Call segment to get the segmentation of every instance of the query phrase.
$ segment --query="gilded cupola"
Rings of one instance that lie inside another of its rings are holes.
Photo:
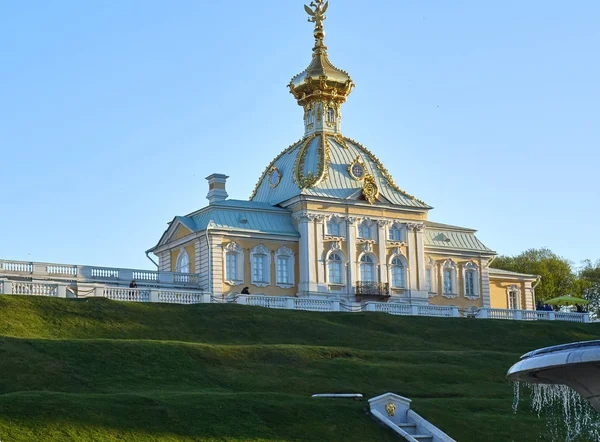
[[[317,0],[304,7],[309,16],[308,22],[315,23],[314,35],[315,39],[312,60],[308,67],[301,73],[293,77],[289,85],[290,91],[304,110],[304,115],[306,135],[319,131],[323,131],[337,133],[341,132],[340,124],[341,118],[340,105],[345,102],[352,89],[354,84],[348,73],[335,67],[329,60],[326,47],[324,43],[325,32],[323,26],[328,5],[324,0]]]

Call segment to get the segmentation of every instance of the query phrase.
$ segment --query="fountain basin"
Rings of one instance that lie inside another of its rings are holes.
[[[520,381],[541,384],[561,384],[569,386],[587,400],[595,409],[600,411],[600,341],[586,341],[575,343],[555,346],[532,351],[522,356],[520,361],[513,365],[507,373],[507,377],[514,382]]]

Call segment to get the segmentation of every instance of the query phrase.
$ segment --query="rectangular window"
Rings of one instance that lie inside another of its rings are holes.
[[[474,272],[472,271],[467,271],[465,274],[465,296],[469,296],[471,297],[475,296],[475,289]]]
[[[226,256],[226,278],[231,281],[235,281],[238,279],[237,274],[237,254],[233,253],[228,253]]]
[[[447,294],[453,294],[453,292],[452,270],[450,269],[445,269],[443,275],[444,275],[443,279],[444,285],[444,293]]]
[[[392,269],[392,286],[398,288],[404,288],[405,284],[404,283],[404,267],[397,266],[393,266]]]
[[[341,272],[341,262],[337,261],[330,261],[329,264],[329,282],[333,284],[340,284],[342,283]]]
[[[370,230],[369,226],[363,225],[365,224],[361,224],[358,229],[359,237],[360,238],[366,239],[370,239]]]
[[[278,257],[277,262],[277,283],[290,284],[289,271],[289,257]]]
[[[402,239],[402,233],[400,229],[396,227],[395,227],[389,230],[389,236],[390,240],[395,241],[401,241]]]
[[[432,277],[432,270],[431,268],[427,268],[426,271],[426,277],[427,289],[429,293],[433,292]]]
[[[265,277],[264,269],[265,265],[265,261],[266,257],[263,255],[254,255],[253,260],[253,281],[258,282],[268,282],[264,281]]]
[[[331,221],[327,223],[327,227],[328,235],[335,236],[340,236],[340,226],[337,222]]]
[[[518,309],[518,295],[517,291],[513,290],[512,289],[509,293],[509,309],[514,309],[512,310]]]

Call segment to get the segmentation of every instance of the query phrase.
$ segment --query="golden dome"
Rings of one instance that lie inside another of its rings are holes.
[[[313,57],[309,66],[301,73],[293,77],[289,85],[290,91],[302,107],[313,100],[321,100],[334,101],[338,103],[343,103],[351,92],[354,84],[348,73],[335,67],[328,59],[327,48],[324,44],[325,32],[323,28],[323,22],[328,6],[328,2],[324,3],[324,0],[317,0],[309,5],[315,9],[305,6],[305,10],[310,15],[309,22],[315,22],[315,46],[313,50]]]

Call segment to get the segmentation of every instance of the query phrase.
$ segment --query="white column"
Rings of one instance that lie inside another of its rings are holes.
[[[302,295],[308,295],[311,291],[315,292],[317,288],[316,274],[315,231],[314,221],[315,216],[305,212],[301,212],[294,215],[298,226],[298,230],[300,234],[299,245],[299,293]]]
[[[415,230],[416,238],[416,260],[418,276],[416,274],[414,278],[418,278],[418,286],[420,291],[426,291],[427,289],[425,263],[424,240],[424,224],[418,224]]]
[[[416,246],[415,229],[415,224],[411,223],[406,224],[407,232],[408,255],[409,267],[409,288],[412,290],[418,290],[418,279],[417,256]]]
[[[355,227],[356,217],[346,217],[346,233],[347,255],[348,261],[346,282],[348,295],[353,296],[354,294],[354,284],[356,280],[356,268],[357,264],[356,249],[356,232]]]
[[[316,256],[317,274],[318,292],[327,292],[327,288],[325,278],[325,260],[323,242],[324,234],[325,216],[319,214],[316,218]]]
[[[209,271],[210,291],[213,295],[218,296],[223,295],[223,261],[222,236],[213,235],[209,233],[209,239],[208,243],[210,259]]]
[[[526,310],[534,310],[535,308],[535,303],[533,297],[532,282],[528,281],[524,283],[525,287],[524,295],[525,307]]]
[[[483,260],[482,258],[481,265],[481,293],[483,305],[484,308],[491,308],[490,293],[489,270],[489,260]]]
[[[380,264],[380,276],[379,281],[382,283],[388,283],[388,276],[387,255],[386,251],[387,239],[387,230],[389,226],[389,221],[383,220],[377,221],[378,231],[378,260]]]

